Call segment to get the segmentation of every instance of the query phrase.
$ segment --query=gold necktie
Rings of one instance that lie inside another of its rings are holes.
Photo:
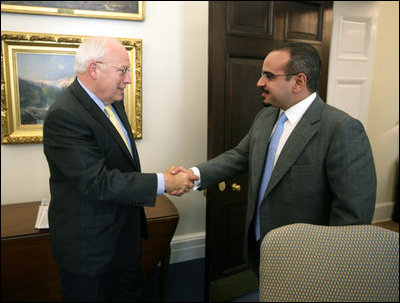
[[[110,107],[110,105],[109,105],[105,107],[105,111],[109,118],[112,123],[117,130],[120,135],[124,141],[129,151],[130,149],[128,143],[121,128],[113,111]]]

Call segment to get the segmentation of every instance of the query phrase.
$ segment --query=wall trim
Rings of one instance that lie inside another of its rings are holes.
[[[372,221],[372,223],[376,223],[380,222],[391,221],[392,219],[393,210],[394,206],[394,202],[393,201],[389,201],[387,202],[383,202],[375,205],[375,212]]]
[[[174,236],[171,242],[171,255],[170,264],[175,263],[187,261],[205,257],[205,232],[199,232],[197,233],[192,233],[178,236]]]

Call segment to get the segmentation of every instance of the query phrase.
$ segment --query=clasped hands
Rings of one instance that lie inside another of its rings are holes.
[[[165,191],[171,195],[178,196],[184,195],[182,194],[189,192],[194,186],[194,181],[198,181],[199,177],[193,174],[193,172],[191,169],[187,170],[183,167],[178,167],[172,166],[168,171],[163,173],[165,182]]]

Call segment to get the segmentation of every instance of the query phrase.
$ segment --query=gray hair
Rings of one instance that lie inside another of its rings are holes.
[[[81,44],[76,53],[75,58],[75,63],[74,70],[77,75],[85,73],[87,70],[89,62],[93,60],[100,61],[104,60],[104,58],[107,54],[109,45],[111,41],[119,41],[113,38],[98,36],[100,37],[93,37],[86,40]]]

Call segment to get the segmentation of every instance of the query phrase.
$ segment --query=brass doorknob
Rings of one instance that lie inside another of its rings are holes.
[[[232,185],[232,191],[235,191],[240,192],[241,188],[242,187],[238,184],[234,183]]]

